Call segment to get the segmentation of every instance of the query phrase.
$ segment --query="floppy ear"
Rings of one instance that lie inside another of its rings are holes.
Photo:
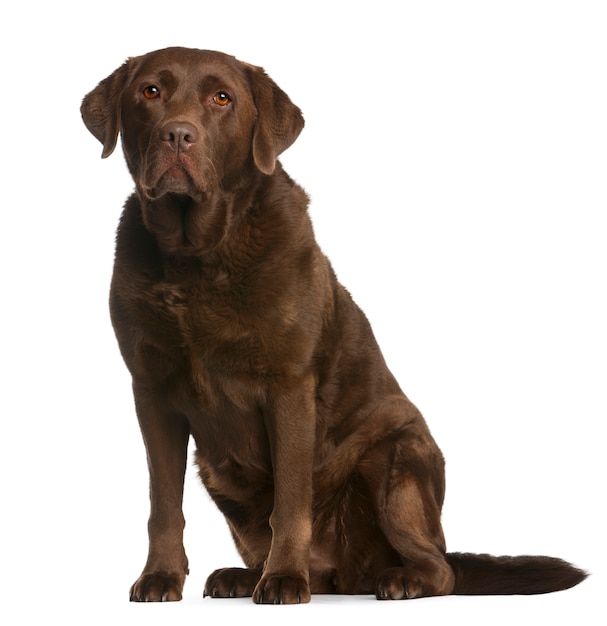
[[[85,124],[88,129],[103,145],[102,159],[108,157],[115,149],[120,129],[120,101],[122,93],[132,74],[132,61],[128,60],[108,77],[100,82],[98,86],[84,97],[80,110]]]
[[[254,130],[252,146],[254,162],[260,171],[266,174],[271,174],[274,170],[277,157],[293,143],[297,138],[304,126],[304,121],[301,111],[264,71],[261,67],[249,66],[249,75],[253,97],[258,115]]]

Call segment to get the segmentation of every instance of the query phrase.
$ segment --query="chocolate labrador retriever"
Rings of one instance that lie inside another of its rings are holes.
[[[447,552],[440,519],[445,487],[443,458],[421,414],[406,397],[388,369],[365,316],[338,281],[315,240],[304,192],[285,172],[276,158],[295,141],[304,124],[301,112],[262,69],[217,52],[172,47],[128,60],[85,97],[81,109],[86,126],[103,145],[103,158],[113,153],[119,135],[136,190],[126,203],[118,228],[110,312],[121,351],[132,377],[136,409],[147,452],[150,477],[149,559],[131,590],[132,601],[180,600],[188,565],[183,543],[182,499],[188,437],[193,436],[201,480],[226,519],[246,568],[221,569],[209,575],[204,594],[214,597],[251,596],[256,603],[306,603],[314,593],[374,594],[381,600],[452,594],[531,594],[564,589],[579,583],[586,574],[562,560],[548,557],[497,557]]]

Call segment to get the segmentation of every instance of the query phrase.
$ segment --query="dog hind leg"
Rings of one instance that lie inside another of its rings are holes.
[[[365,464],[375,484],[376,503],[379,527],[390,544],[403,560],[401,565],[384,570],[378,577],[375,591],[377,599],[402,599],[451,594],[454,586],[454,574],[445,557],[446,547],[440,520],[441,510],[444,496],[444,460],[421,417],[411,425],[375,447]]]

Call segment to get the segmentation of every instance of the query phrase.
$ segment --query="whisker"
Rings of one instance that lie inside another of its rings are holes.
[[[206,156],[205,158],[211,166],[213,173],[215,177],[215,180],[221,191],[224,191],[215,165],[210,157]]]

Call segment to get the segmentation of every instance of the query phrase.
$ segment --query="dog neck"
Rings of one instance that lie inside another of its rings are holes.
[[[139,192],[133,197],[134,209],[141,214],[140,219],[145,230],[152,235],[163,265],[174,262],[201,261],[204,265],[215,264],[230,266],[232,271],[238,271],[270,257],[278,256],[295,247],[305,246],[314,239],[307,209],[308,199],[304,190],[291,179],[277,162],[276,170],[270,175],[259,174],[253,186],[229,190],[220,189],[208,194],[201,200],[178,194],[166,194],[154,200],[144,197]],[[269,202],[268,198],[280,198],[281,202]]]
[[[241,216],[245,214],[253,201],[255,193],[249,188],[245,191],[226,191],[218,189],[206,194],[195,197],[177,193],[166,193],[158,198],[151,199],[138,192],[144,225],[156,238],[161,252],[166,255],[187,257],[204,255],[218,249],[229,236],[232,229]]]

